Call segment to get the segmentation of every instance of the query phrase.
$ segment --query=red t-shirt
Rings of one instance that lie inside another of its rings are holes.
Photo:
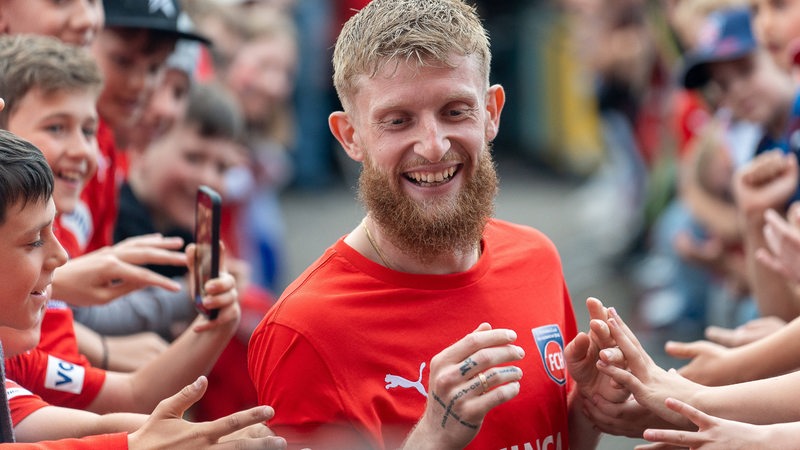
[[[63,302],[56,300],[51,300],[49,303],[42,320],[40,341],[37,347],[40,350],[58,357],[66,359],[84,366],[88,366],[89,362],[84,355],[80,353],[74,329],[74,322],[72,310]]]
[[[20,385],[35,393],[48,403],[58,406],[80,409],[85,409],[92,403],[99,393],[105,381],[106,371],[90,366],[72,362],[56,357],[37,348],[28,352],[5,359],[7,378],[14,380]],[[13,400],[8,401],[13,409]],[[18,422],[12,417],[14,423]]]
[[[39,397],[10,379],[6,379],[5,383],[6,393],[8,399],[12,422],[14,428],[24,419],[29,415],[37,410],[50,405]]]
[[[567,395],[572,385],[563,365],[563,347],[578,331],[556,248],[541,232],[493,219],[485,229],[482,255],[478,263],[466,272],[446,275],[417,275],[392,271],[363,257],[341,239],[287,288],[282,297],[257,327],[249,344],[248,367],[261,403],[273,406],[277,412],[269,427],[288,440],[290,448],[397,448],[424,412],[431,357],[471,332],[482,322],[515,330],[526,357],[517,363],[523,370],[520,395],[488,413],[476,438],[467,448],[569,448]]]

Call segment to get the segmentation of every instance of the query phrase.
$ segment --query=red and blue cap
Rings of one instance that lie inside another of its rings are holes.
[[[710,73],[708,67],[709,63],[732,61],[743,57],[755,51],[758,45],[753,34],[751,26],[751,17],[749,9],[737,8],[713,12],[707,18],[699,33],[697,47],[685,55],[680,80],[686,89],[696,89],[705,86],[710,80]]]

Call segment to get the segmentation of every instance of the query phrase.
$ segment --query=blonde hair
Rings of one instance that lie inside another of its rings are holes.
[[[355,93],[357,79],[360,75],[375,76],[387,62],[412,62],[420,66],[433,65],[454,66],[450,60],[453,54],[461,56],[476,55],[488,87],[491,58],[488,34],[482,24],[474,6],[468,5],[462,0],[373,0],[346,22],[336,42],[333,58],[333,82],[343,106],[348,107],[350,97]]]

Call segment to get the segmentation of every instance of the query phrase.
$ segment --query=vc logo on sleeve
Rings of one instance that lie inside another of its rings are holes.
[[[555,382],[560,385],[564,385],[566,381],[566,372],[563,351],[564,346],[562,334],[558,325],[552,324],[532,329],[532,333],[543,362],[544,367],[549,377]]]
[[[52,389],[75,394],[80,394],[82,390],[85,376],[85,367],[68,362],[52,356],[48,354],[48,361],[45,382],[45,388]]]

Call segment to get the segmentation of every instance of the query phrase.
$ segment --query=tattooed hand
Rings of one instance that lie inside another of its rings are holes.
[[[404,443],[403,449],[460,449],[467,445],[476,435],[486,414],[495,407],[515,397],[519,392],[519,379],[523,376],[520,367],[498,365],[523,359],[524,353],[522,348],[512,344],[517,338],[515,331],[504,329],[492,329],[489,324],[484,323],[471,333],[433,357],[431,361],[428,398],[425,413]]]

